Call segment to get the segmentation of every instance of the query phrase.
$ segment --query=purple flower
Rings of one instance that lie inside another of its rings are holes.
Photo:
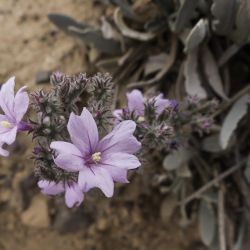
[[[68,171],[75,172],[79,171],[78,184],[82,191],[86,192],[95,187],[99,187],[107,197],[113,196],[114,186],[114,182],[128,183],[127,176],[127,170],[137,168],[141,165],[138,159],[133,154],[140,149],[141,145],[133,135],[136,125],[133,121],[128,120],[122,122],[115,127],[112,132],[107,135],[99,141],[99,137],[96,124],[90,112],[85,107],[80,116],[71,113],[67,127],[71,138],[72,143],[57,141],[51,143],[51,148],[57,151],[58,155],[55,159],[57,166]]]
[[[84,198],[84,195],[77,183],[73,182],[65,183],[61,182],[57,183],[53,181],[41,180],[38,183],[38,185],[42,190],[43,193],[49,195],[56,195],[65,192],[65,202],[68,207],[71,208],[75,205],[79,206],[82,202]]]
[[[136,89],[132,91],[128,93],[127,92],[128,105],[128,109],[130,112],[134,112],[137,116],[142,117],[144,117],[145,105],[144,106],[145,101],[141,91],[137,89]],[[158,96],[151,98],[148,101],[155,104],[154,105],[156,110],[157,115],[159,115],[163,112],[166,107],[170,107],[171,106],[171,102],[167,99],[165,99],[163,98],[163,94],[159,94]],[[123,109],[118,109],[113,112],[114,118],[115,116],[118,120],[119,119],[123,111],[121,110]]]
[[[23,116],[27,111],[29,104],[29,98],[25,87],[20,88],[18,92],[14,96],[15,77],[11,77],[6,83],[2,85],[0,92],[0,106],[4,113],[4,115],[0,114],[0,141],[3,143],[11,144],[15,141],[16,137],[17,131],[27,130],[27,124],[22,121]]]

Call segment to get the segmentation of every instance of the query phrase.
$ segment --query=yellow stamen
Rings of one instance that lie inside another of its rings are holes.
[[[145,117],[143,116],[139,116],[138,121],[140,123],[141,123],[145,121]]]
[[[6,128],[10,128],[11,124],[7,121],[1,121],[0,124],[2,127],[8,129]]]
[[[91,157],[94,162],[99,162],[101,159],[101,152],[97,152],[93,154],[92,155]]]

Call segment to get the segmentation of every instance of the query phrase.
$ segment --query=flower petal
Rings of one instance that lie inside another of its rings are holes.
[[[78,116],[73,113],[70,114],[69,122],[67,127],[72,141],[78,148],[83,154],[88,154],[93,153],[95,149],[98,142],[98,132],[96,124],[90,112],[85,108],[84,108],[82,112],[81,116]]]
[[[70,172],[75,172],[80,171],[82,170],[84,166],[84,162],[83,158],[72,154],[59,154],[54,160],[55,164],[59,167]]]
[[[0,155],[6,157],[10,156],[9,155],[9,152],[6,150],[2,148],[2,147],[4,143],[2,142],[0,142]]]
[[[138,168],[141,164],[137,157],[131,154],[118,152],[119,153],[103,154],[102,155],[102,159],[101,164],[104,165],[104,169],[106,164],[107,165],[108,165],[123,169],[125,169],[125,170]]]
[[[55,141],[50,144],[50,148],[54,149],[55,150],[60,154],[72,154],[77,156],[81,156],[81,152],[79,150],[74,144],[62,141]]]
[[[96,187],[100,188],[105,195],[107,197],[111,197],[113,196],[114,188],[114,183],[112,178],[108,171],[101,167],[97,165],[92,165],[91,167],[87,167],[83,170],[79,172],[78,181],[78,183],[80,187],[84,192],[88,192],[91,189]]]
[[[159,95],[155,97],[155,102],[156,112],[159,116],[162,113],[164,109],[171,106],[171,102],[167,99],[165,99],[163,98],[163,94],[159,94]]]
[[[114,181],[120,183],[129,183],[128,179],[127,178],[127,170],[115,167],[116,166],[106,165],[105,164],[105,169],[108,171],[111,176],[113,180]]]
[[[9,145],[13,143],[15,141],[17,132],[17,126],[14,127],[9,129],[7,129],[3,131],[0,130],[0,140],[3,142],[8,144]]]
[[[75,205],[78,206],[83,202],[84,196],[84,195],[77,183],[72,183],[74,184],[66,185],[65,196],[65,202],[68,207],[71,208]]]
[[[14,111],[15,117],[17,122],[20,122],[27,111],[28,109],[29,103],[29,99],[28,95],[26,91],[26,87],[23,87],[19,89],[15,96],[14,101]]]
[[[119,152],[130,153],[132,154],[136,152],[140,149],[141,145],[141,143],[133,136],[136,126],[135,122],[134,122],[130,120],[127,120],[120,123],[114,128],[112,132],[105,136],[99,143],[97,147],[97,151],[102,152],[104,152],[108,154],[111,153]]]
[[[15,77],[11,77],[7,82],[2,85],[0,92],[0,106],[6,115],[12,118],[14,118],[14,93],[15,81]]]
[[[144,114],[144,108],[145,110],[144,103],[144,99],[141,91],[136,89],[127,94],[128,103],[128,107],[130,112],[134,111],[138,116],[143,116]]]
[[[39,188],[43,189],[42,190],[42,193],[49,195],[56,195],[61,193],[64,192],[65,189],[63,183],[61,182],[57,183],[53,181],[41,180],[38,183]]]

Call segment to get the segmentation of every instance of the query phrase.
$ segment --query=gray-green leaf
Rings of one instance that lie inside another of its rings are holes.
[[[187,55],[187,58],[184,66],[185,84],[185,88],[188,95],[195,96],[195,94],[198,98],[203,99],[207,98],[207,94],[204,88],[202,87],[200,78],[198,70],[198,53],[197,49],[195,49]]]
[[[220,133],[220,143],[223,149],[225,149],[228,145],[230,139],[239,122],[247,113],[247,102],[248,104],[250,98],[248,94],[243,95],[238,101],[236,101],[224,120],[222,126]]]
[[[205,151],[212,153],[217,153],[221,151],[222,150],[219,140],[219,134],[216,134],[209,136],[205,138],[202,142],[202,149]]]
[[[185,51],[188,52],[194,49],[203,41],[207,34],[208,28],[208,21],[205,19],[200,19],[193,28],[188,35],[185,42]]]
[[[52,22],[59,28],[71,35],[77,37],[82,40],[86,43],[92,45],[98,49],[99,50],[106,53],[113,54],[119,54],[121,51],[121,47],[119,42],[114,40],[115,39],[105,39],[103,36],[101,31],[90,26],[88,24],[80,23],[76,21],[72,18],[61,14],[49,14],[48,16],[51,22]]]
[[[179,148],[178,150],[166,156],[163,162],[163,167],[167,170],[172,171],[170,170],[175,170],[182,166],[184,164],[188,162],[192,156],[193,155],[192,151],[184,148]]]
[[[216,19],[212,22],[213,26],[213,29],[217,34],[222,35],[228,35],[231,30],[232,30],[234,22],[237,4],[236,5],[236,0],[229,0],[231,1],[225,0],[214,0],[213,3],[211,10],[212,13],[215,18]]]
[[[206,76],[207,80],[209,84],[212,88],[218,95],[224,99],[228,99],[224,91],[222,81],[219,72],[217,64],[214,58],[214,57],[210,51],[207,46],[204,46],[202,50],[202,59],[204,67],[204,72]]]
[[[201,237],[202,240],[204,244],[208,246],[211,245],[216,234],[216,218],[214,210],[211,204],[204,200],[202,200],[200,205],[199,212],[199,229]]]

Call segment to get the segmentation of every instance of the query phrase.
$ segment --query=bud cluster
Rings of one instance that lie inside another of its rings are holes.
[[[36,145],[33,151],[33,158],[35,162],[35,174],[41,179],[58,182],[68,180],[66,181],[75,180],[76,176],[74,174],[57,167],[54,162],[54,154],[49,146],[52,141],[57,140],[70,141],[69,135],[67,129],[67,124],[71,111],[78,115],[80,110],[78,107],[86,106],[90,110],[98,125],[102,126],[104,128],[106,124],[109,124],[112,118],[111,116],[110,105],[112,102],[112,91],[113,85],[111,82],[111,77],[107,74],[101,74],[99,73],[93,77],[87,78],[86,74],[81,73],[77,75],[69,76],[59,72],[54,72],[51,77],[51,82],[52,88],[47,94],[42,90],[32,93],[32,105],[37,115],[35,121],[31,121],[33,129],[33,137],[36,141]]]

